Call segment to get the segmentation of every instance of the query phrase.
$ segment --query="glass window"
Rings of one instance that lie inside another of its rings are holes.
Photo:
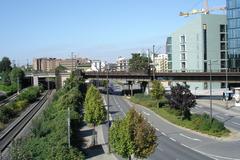
[[[220,37],[220,41],[226,41],[226,34],[221,34]]]
[[[181,60],[184,61],[185,61],[185,53],[182,53],[181,56]]]
[[[220,26],[220,32],[225,32],[225,26],[226,25],[222,24]]]
[[[221,50],[225,50],[226,48],[226,44],[225,43],[221,43],[220,48]]]
[[[184,52],[185,51],[186,51],[185,45],[181,45],[181,46],[180,50]]]
[[[172,61],[172,54],[168,54],[168,61]]]
[[[184,71],[186,68],[186,63],[184,62],[181,63],[181,67]]]
[[[186,41],[185,40],[185,36],[183,34],[180,38],[180,43],[185,43]]]
[[[222,51],[221,54],[221,59],[225,59],[225,55],[226,55],[225,51]]]
[[[221,61],[221,68],[225,68],[225,61]]]

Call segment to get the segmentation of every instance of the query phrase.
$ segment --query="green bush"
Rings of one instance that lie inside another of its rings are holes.
[[[14,118],[16,115],[17,114],[16,111],[14,111],[12,107],[9,105],[6,106],[0,109],[0,121],[3,123],[8,123],[10,119]]]
[[[30,103],[35,102],[40,95],[40,87],[33,86],[35,87],[30,87],[24,91],[19,95],[17,100],[26,100]]]
[[[28,101],[26,100],[19,100],[18,102],[17,100],[14,106],[14,109],[19,112],[26,108],[28,105]]]

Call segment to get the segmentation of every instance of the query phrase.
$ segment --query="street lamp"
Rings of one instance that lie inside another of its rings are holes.
[[[225,65],[226,79],[225,85],[226,93],[224,94],[227,94],[228,88],[228,59],[226,58],[225,60],[226,64],[225,62],[226,67]],[[227,110],[228,108],[228,99],[225,99],[226,103],[225,106]],[[229,94],[228,97],[229,99]]]
[[[108,153],[110,153],[110,144],[109,140],[110,140],[109,136],[110,128],[109,113],[109,64],[107,64],[107,119],[108,125],[107,123],[108,133]]]

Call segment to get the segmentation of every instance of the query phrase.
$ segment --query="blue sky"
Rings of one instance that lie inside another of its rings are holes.
[[[178,17],[179,11],[189,11],[194,8],[202,8],[201,0],[170,0],[166,1],[160,0],[0,0],[0,57],[7,56],[14,60],[19,64],[27,64],[27,59],[31,62],[33,57],[52,57],[65,58],[70,57],[71,52],[82,57],[87,57],[91,59],[99,59],[109,61],[115,61],[118,56],[130,57],[130,53],[150,49],[154,43],[157,50],[163,50],[165,42],[167,36],[192,18]],[[209,6],[221,6],[225,5],[225,0],[209,0]]]

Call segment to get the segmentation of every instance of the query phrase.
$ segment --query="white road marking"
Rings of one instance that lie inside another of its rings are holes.
[[[234,122],[233,121],[230,123],[237,125],[239,125],[240,127],[240,123]]]
[[[224,120],[224,117],[222,117],[218,115],[215,116],[218,118]]]
[[[170,137],[169,139],[175,142],[177,141],[175,139]]]
[[[144,111],[143,110],[143,114],[147,115],[148,117],[150,114]]]
[[[199,139],[190,137],[181,133],[179,135],[181,136],[192,140],[201,142],[201,140]]]
[[[162,135],[167,136],[164,132],[161,132]]]
[[[181,145],[187,148],[191,149],[192,148],[182,143],[181,144]]]
[[[157,128],[154,128],[158,131],[161,131]]]

